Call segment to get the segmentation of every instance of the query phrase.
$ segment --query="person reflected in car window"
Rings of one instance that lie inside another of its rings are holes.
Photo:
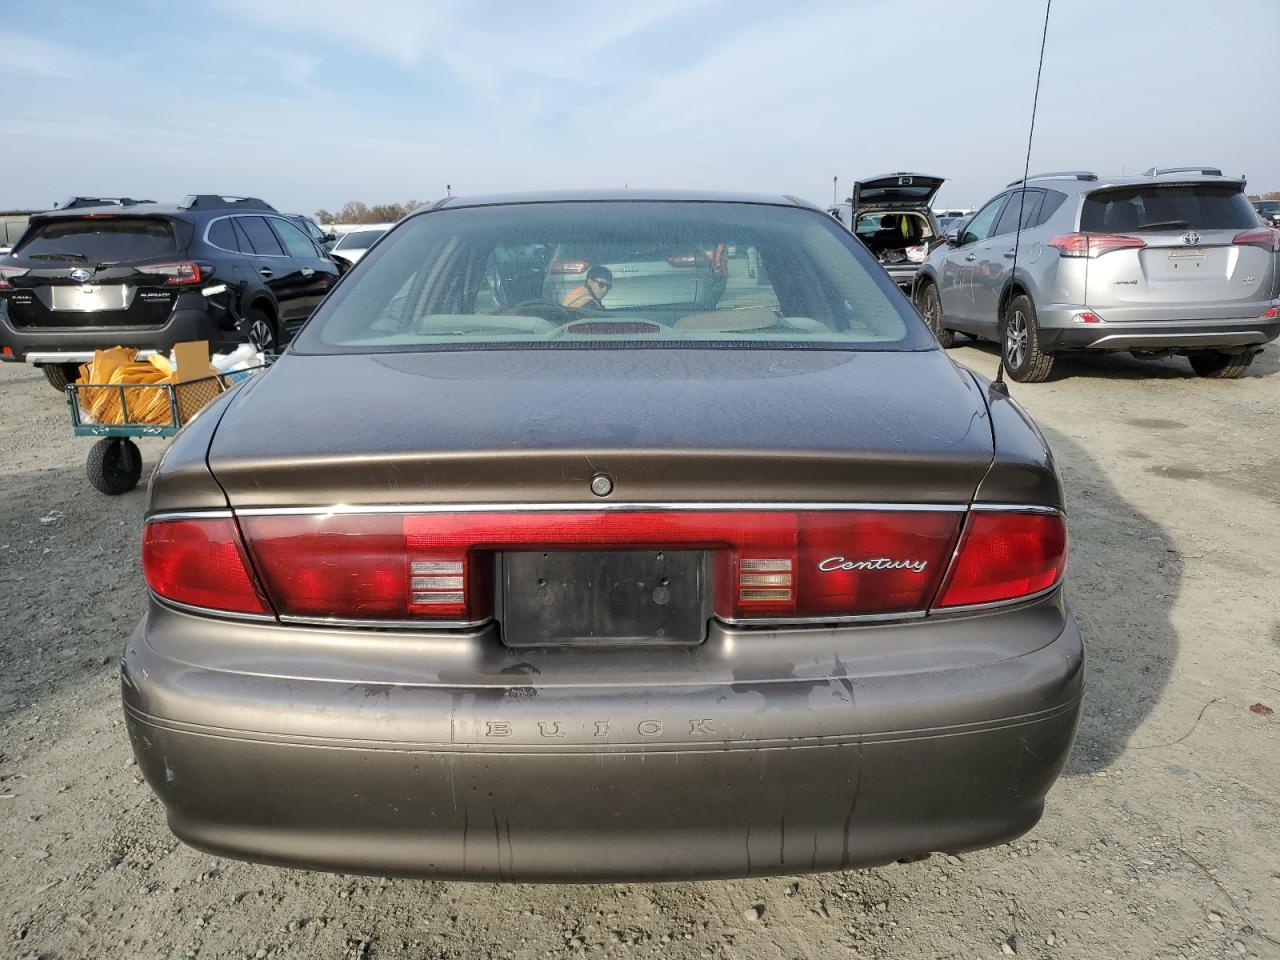
[[[587,272],[584,284],[570,291],[563,301],[563,306],[577,309],[604,310],[603,299],[611,289],[614,281],[610,269],[600,265],[593,265]]]

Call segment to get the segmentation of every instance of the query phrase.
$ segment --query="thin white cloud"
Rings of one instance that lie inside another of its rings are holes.
[[[11,75],[29,75],[60,80],[77,80],[81,78],[83,58],[71,52],[68,48],[26,35],[6,31],[3,35],[3,50],[0,54],[0,76]]]
[[[685,16],[712,0],[650,0],[646,3],[610,6],[606,9],[579,5],[548,10],[547,6],[478,0],[441,0],[428,4],[398,0],[292,0],[263,4],[253,0],[220,0],[221,7],[231,16],[259,27],[322,40],[330,53],[364,54],[382,58],[408,69],[433,60],[442,63],[471,88],[492,97],[518,76],[565,80],[589,78],[601,65],[599,59],[608,49],[645,30],[677,16]]]

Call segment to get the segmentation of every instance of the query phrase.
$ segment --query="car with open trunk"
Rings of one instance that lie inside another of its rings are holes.
[[[861,244],[820,209],[786,198],[628,191],[443,200],[402,220],[348,273],[272,368],[218,398],[176,437],[152,480],[141,547],[149,610],[126,644],[120,672],[127,727],[139,765],[179,838],[201,849],[262,862],[349,872],[498,881],[588,881],[743,876],[837,870],[1000,844],[1032,828],[1070,750],[1081,706],[1083,643],[1062,591],[1068,544],[1062,488],[1046,440],[1007,392],[950,361],[909,303]],[[754,251],[767,268],[750,277],[735,258],[714,308],[663,296],[585,311],[542,296],[553,250],[618,264],[617,250],[700,250],[708,240]]]

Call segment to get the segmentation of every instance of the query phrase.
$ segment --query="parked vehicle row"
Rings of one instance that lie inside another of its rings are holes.
[[[192,195],[179,204],[133,203],[74,207],[34,215],[17,246],[0,264],[0,359],[41,365],[51,384],[61,389],[95,350],[120,345],[167,353],[177,341],[206,340],[214,350],[248,340],[267,350],[278,348],[298,329],[339,276],[338,266],[296,222],[256,198]]]

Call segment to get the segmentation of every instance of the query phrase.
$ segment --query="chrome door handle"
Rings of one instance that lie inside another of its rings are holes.
[[[310,278],[309,277],[313,276],[315,272],[313,268],[307,267],[303,267],[301,270],[301,276]]]
[[[976,254],[971,253],[965,257],[965,260],[969,262],[975,261],[977,259]]]
[[[1015,250],[1009,250],[1003,254],[1003,257],[1009,259],[1013,259],[1015,255]]]
[[[259,274],[265,279],[269,279],[273,277],[273,271],[267,267],[259,268]]]

